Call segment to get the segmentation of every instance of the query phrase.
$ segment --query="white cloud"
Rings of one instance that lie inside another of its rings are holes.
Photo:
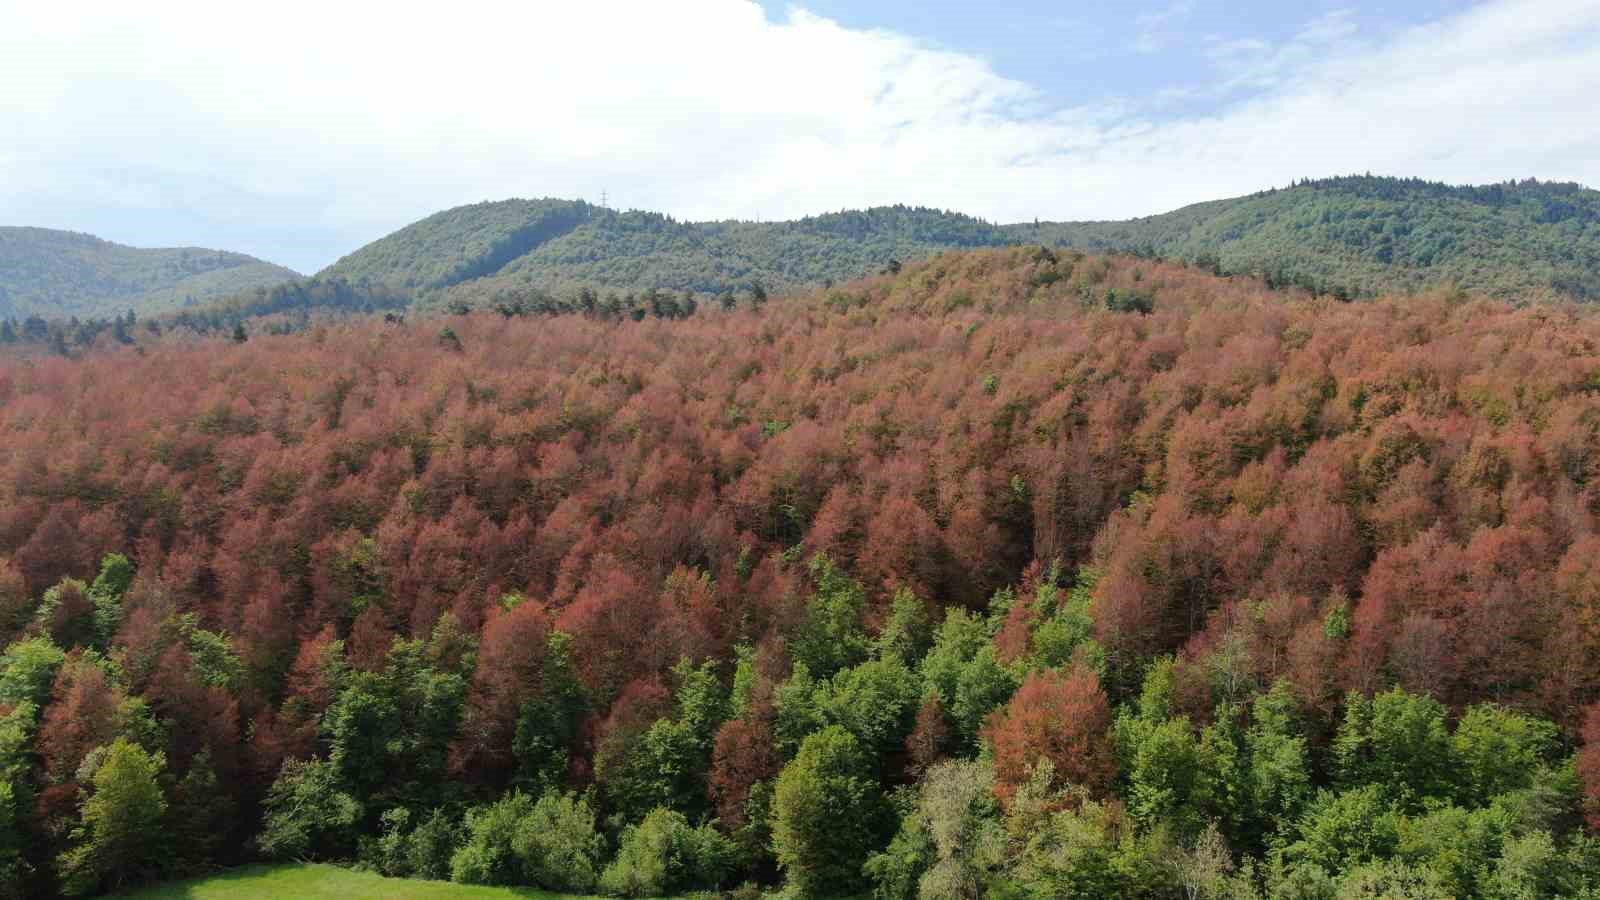
[[[194,3],[86,5],[0,2],[0,222],[70,226],[84,219],[125,223],[112,237],[139,243],[138,222],[203,221],[213,233],[186,236],[310,268],[408,221],[448,205],[509,196],[580,196],[692,218],[783,217],[878,203],[908,202],[955,208],[1000,221],[1140,216],[1307,176],[1364,170],[1477,182],[1532,175],[1600,183],[1600,118],[1591,113],[1600,76],[1600,0],[1529,0],[1491,4],[1375,43],[1361,43],[1347,20],[1321,20],[1285,46],[1218,48],[1223,82],[1245,79],[1222,109],[1192,116],[1169,104],[1159,116],[1124,107],[1053,108],[1031,86],[1000,76],[983,60],[887,32],[851,30],[799,10],[777,23],[743,0],[491,4],[472,0],[425,8],[289,1],[265,9]]]

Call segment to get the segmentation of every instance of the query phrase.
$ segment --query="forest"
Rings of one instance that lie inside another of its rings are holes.
[[[1455,286],[1503,299],[1524,301],[1553,294],[1590,300],[1600,296],[1600,193],[1576,184],[1527,180],[1477,186],[1457,186],[1417,179],[1365,175],[1305,180],[1249,196],[1202,203],[1157,216],[1121,222],[1043,223],[1036,227],[1008,226],[1027,239],[1093,251],[1134,251],[1181,259],[1224,273],[1264,275],[1272,281],[1348,298]]]
[[[1445,288],[1353,304],[1279,280],[1219,277],[1211,265],[1020,246],[947,253],[772,302],[747,290],[726,303],[585,306],[314,321],[290,333],[137,327],[68,356],[0,345],[0,897],[88,896],[252,860],[323,860],[399,876],[631,897],[718,890],[737,896],[920,898],[1600,898],[1600,318],[1576,302],[1525,304]]]
[[[891,206],[772,222],[683,222],[658,213],[614,210],[578,201],[511,200],[460,207],[432,215],[350,254],[322,272],[324,277],[388,287],[411,295],[419,308],[443,311],[569,297],[586,288],[601,293],[690,292],[704,299],[759,284],[771,292],[795,292],[870,275],[890,264],[920,260],[948,250],[1030,244],[1177,259],[1223,274],[1265,277],[1269,282],[1349,299],[1454,287],[1520,303],[1551,297],[1588,299],[1600,295],[1600,193],[1572,184],[1529,181],[1460,187],[1415,179],[1356,176],[1299,181],[1285,188],[1194,205],[1160,215],[1125,221],[995,224],[959,213],[919,207]]]
[[[948,251],[1032,244],[1178,260],[1219,274],[1263,278],[1270,284],[1350,299],[1452,287],[1518,303],[1557,298],[1592,299],[1600,294],[1600,194],[1576,185],[1533,181],[1459,187],[1416,179],[1354,176],[1314,180],[1129,221],[996,224],[956,212],[900,205],[824,214],[790,221],[685,222],[657,213],[551,199],[486,202],[444,210],[365,245],[309,278],[240,254],[193,249],[134,249],[84,235],[33,228],[0,228],[0,330],[64,350],[84,346],[130,312],[143,319],[203,331],[226,331],[251,318],[275,317],[268,329],[301,328],[313,317],[374,311],[461,312],[476,309],[578,309],[587,294],[648,308],[647,294],[689,295],[702,303],[755,290],[773,294],[805,293]]]
[[[260,287],[269,287],[298,277],[294,271],[242,254],[191,247],[151,249],[125,246],[80,233],[41,228],[0,226],[0,319],[99,317],[119,316],[131,309],[143,314],[168,311],[223,298]]]

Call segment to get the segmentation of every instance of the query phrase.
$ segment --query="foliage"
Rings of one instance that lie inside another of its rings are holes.
[[[953,249],[1028,243],[1092,250],[1158,254],[1222,272],[1264,275],[1273,285],[1294,285],[1346,297],[1454,284],[1500,296],[1543,291],[1593,297],[1600,289],[1591,276],[1598,253],[1592,233],[1600,208],[1594,193],[1574,185],[1529,181],[1460,188],[1420,180],[1366,177],[1324,179],[1125,222],[1040,223],[997,226],[954,213],[899,206],[850,211],[787,222],[682,223],[656,213],[615,211],[566,200],[514,200],[448,209],[364,247],[327,270],[328,276],[395,284],[437,306],[559,308],[580,311],[602,301],[556,299],[586,291],[625,292],[635,304],[638,292],[663,291],[715,296],[756,284],[792,288],[858,277],[880,270],[899,275],[901,263]],[[1117,287],[1104,292],[1104,306],[1114,311],[1150,312],[1150,296],[1139,290]]]
[[[346,790],[338,778],[337,768],[329,762],[288,760],[264,800],[265,818],[257,843],[263,854],[270,858],[287,859],[337,858],[355,843],[354,827],[362,815],[361,806]]]
[[[986,735],[993,749],[997,788],[1001,796],[1009,798],[1029,777],[1038,759],[1048,759],[1062,784],[1078,786],[1098,796],[1108,788],[1117,766],[1108,732],[1111,724],[1111,707],[1095,673],[1079,666],[1065,671],[1031,672],[1009,703],[991,717]]]
[[[604,838],[595,830],[595,814],[587,800],[571,793],[548,792],[536,800],[516,790],[495,803],[469,811],[466,821],[466,839],[451,861],[451,880],[472,884],[508,885],[527,884],[555,890],[585,892],[594,887]]]
[[[659,807],[650,812],[636,825],[630,825],[623,831],[615,860],[602,873],[599,884],[606,893],[626,897],[660,896],[692,888],[715,889],[733,873],[737,864],[737,850],[730,841],[708,825],[693,827],[681,813]]]
[[[384,812],[380,819],[382,831],[375,841],[369,841],[363,851],[364,862],[384,875],[446,881],[450,876],[452,858],[458,841],[458,824],[445,810],[435,810],[415,823],[412,813],[403,807],[394,807]]]
[[[276,900],[287,897],[309,900],[515,900],[557,900],[561,896],[536,890],[452,884],[447,882],[388,878],[372,872],[326,864],[294,863],[288,864],[246,866],[186,881],[172,882],[124,894],[125,900]]]
[[[1224,273],[1263,274],[1274,284],[1293,285],[1347,297],[1452,284],[1502,297],[1554,292],[1592,298],[1600,292],[1595,276],[1595,223],[1600,220],[1600,195],[1577,185],[1529,180],[1472,187],[1369,175],[1301,181],[1291,187],[1194,205],[1162,215],[1124,222],[1068,223],[1008,226],[1025,239],[1086,249],[1142,252],[1183,259]]]
[[[876,880],[878,897],[946,898],[953,900],[982,897],[1005,864],[1008,840],[995,799],[992,769],[982,761],[945,761],[930,769],[919,786],[915,809],[902,820],[901,829],[887,851],[870,859],[865,870]]]
[[[870,850],[879,844],[885,809],[872,775],[870,762],[856,738],[840,726],[830,726],[807,737],[794,760],[789,763],[778,777],[773,802],[772,836],[774,856],[795,889],[805,895],[836,895],[848,893],[861,885],[863,864]]]
[[[731,311],[657,316],[462,314],[446,322],[330,321],[298,335],[173,335],[56,358],[0,356],[0,618],[8,630],[0,667],[0,863],[24,872],[30,896],[54,890],[94,777],[119,739],[167,760],[158,784],[174,869],[299,856],[515,885],[597,884],[627,843],[618,884],[658,883],[683,847],[715,846],[729,868],[692,882],[912,894],[923,890],[1015,896],[1318,896],[1387,889],[1580,895],[1600,884],[1589,823],[1598,819],[1600,655],[1598,320],[1578,305],[1519,306],[1444,292],[1346,305],[1151,259],[1097,258],[1036,246],[944,256],[751,311],[747,285]],[[1150,300],[1148,314],[1106,309],[1109,291]],[[436,342],[447,323],[460,349]]]
[[[825,555],[819,555],[810,562],[810,572],[818,587],[807,605],[806,617],[791,642],[793,657],[815,677],[826,678],[840,670],[861,661],[867,653],[867,637],[860,621],[866,598],[863,588],[842,571]]]
[[[1347,699],[1345,719],[1334,741],[1335,769],[1345,785],[1380,785],[1386,795],[1405,805],[1430,796],[1449,796],[1452,773],[1451,746],[1443,706],[1431,697],[1412,695],[1398,688],[1372,698],[1353,696]]]
[[[121,315],[125,310],[153,313],[281,282],[296,277],[292,271],[242,254],[196,248],[146,249],[118,245],[85,234],[30,227],[0,227],[0,319],[20,319],[35,315],[52,317]]]
[[[75,845],[62,856],[60,863],[64,891],[71,895],[83,895],[108,888],[114,890],[149,878],[167,865],[164,822],[168,804],[158,781],[166,762],[161,754],[152,755],[127,739],[119,739],[111,744],[92,775],[92,791],[82,805],[79,825],[72,834]]]
[[[167,830],[170,835],[174,871],[191,873],[202,871],[225,858],[224,853],[232,856],[229,838],[238,828],[237,804],[232,794],[224,789],[210,760],[209,751],[203,751],[201,755],[192,760],[187,771],[172,788]]]
[[[437,670],[427,658],[427,649],[423,641],[397,641],[389,648],[383,672],[353,671],[324,715],[321,726],[331,748],[328,761],[357,795],[416,804],[438,803],[443,799],[450,741],[456,736],[467,682],[459,673]]]
[[[18,641],[8,646],[0,657],[0,704],[10,705],[25,702],[42,704],[47,701],[57,670],[67,655],[47,637],[35,637]]]
[[[932,648],[922,662],[922,676],[928,690],[938,695],[945,715],[951,724],[957,747],[968,752],[977,747],[979,734],[990,713],[1010,699],[1017,687],[1017,677],[1002,665],[985,621],[956,607],[948,612],[937,630]]]

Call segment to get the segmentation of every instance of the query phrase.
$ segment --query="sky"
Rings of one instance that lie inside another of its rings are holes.
[[[138,246],[198,245],[246,252],[308,273],[407,223],[452,205],[517,196],[579,198],[690,219],[774,219],[895,202],[953,209],[995,221],[1133,218],[1308,178],[1364,171],[1471,184],[1530,177],[1600,185],[1600,0],[1414,0],[1402,3],[1163,0],[1114,4],[1031,0],[805,0],[677,0],[416,4],[281,0],[269,6],[168,1],[152,4],[0,0],[0,224],[67,228]]]

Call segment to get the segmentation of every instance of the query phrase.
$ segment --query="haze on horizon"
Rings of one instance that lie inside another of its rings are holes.
[[[139,246],[201,245],[245,252],[310,273],[380,235],[444,207],[512,196],[574,197],[694,219],[787,217],[897,202],[951,208],[997,221],[1127,218],[1287,183],[1294,178],[1366,171],[1470,184],[1529,177],[1600,185],[1600,120],[1591,114],[1600,79],[1600,0],[1516,0],[1416,3],[1397,15],[1374,4],[1310,4],[1298,20],[1276,5],[1160,0],[1112,13],[1070,13],[1045,2],[1001,2],[991,19],[935,33],[894,4],[765,5],[741,0],[535,4],[509,9],[469,0],[441,15],[290,0],[267,16],[198,4],[55,6],[0,1],[0,193],[0,224],[68,228]]]

